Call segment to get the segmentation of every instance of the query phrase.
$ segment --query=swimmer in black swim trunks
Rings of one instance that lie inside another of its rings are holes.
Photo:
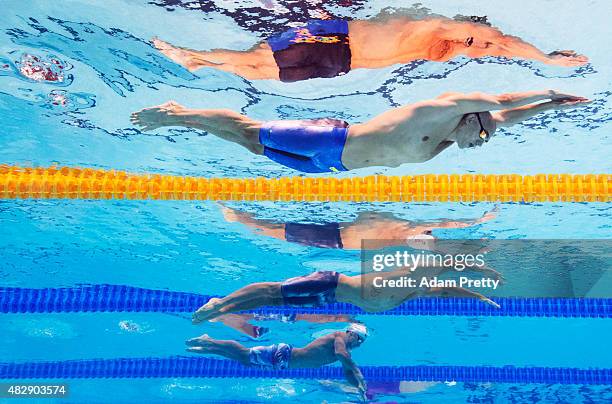
[[[378,249],[386,246],[385,242],[395,243],[399,240],[430,238],[435,241],[435,236],[431,233],[437,229],[456,229],[472,227],[496,219],[498,211],[497,207],[488,212],[478,219],[470,220],[442,220],[434,222],[419,222],[400,219],[389,213],[369,212],[361,212],[353,222],[331,223],[279,223],[268,220],[260,219],[249,213],[235,210],[223,205],[222,210],[225,221],[242,223],[252,229],[258,234],[294,243],[321,248],[332,248],[352,250],[358,250],[362,248],[362,240],[380,240],[380,244],[369,246]]]
[[[374,287],[372,277],[377,276],[390,280],[399,279],[406,276],[418,279],[417,271],[410,271],[406,269],[392,272],[379,272],[355,276],[348,276],[331,271],[325,271],[315,272],[308,275],[289,279],[283,282],[269,282],[255,283],[242,288],[223,298],[214,298],[198,309],[193,315],[192,322],[195,324],[214,319],[225,314],[254,309],[266,306],[292,306],[313,307],[330,304],[337,302],[355,305],[369,312],[385,311],[396,307],[407,300],[423,296],[453,296],[477,298],[483,302],[498,307],[497,303],[478,293],[461,287],[401,288],[382,288]],[[435,276],[431,272],[434,268],[427,267],[427,276]]]
[[[364,401],[367,389],[366,383],[358,367],[351,357],[350,350],[357,348],[365,341],[368,336],[367,328],[362,324],[354,322],[343,331],[334,332],[318,338],[303,348],[296,348],[284,343],[248,348],[233,340],[214,340],[206,334],[186,341],[188,351],[194,353],[219,355],[239,362],[246,366],[252,366],[278,370],[283,370],[289,368],[318,368],[339,361],[343,367],[346,380],[356,388]]]
[[[442,17],[419,19],[404,15],[393,14],[382,17],[378,16],[369,21],[312,20],[303,25],[275,35],[245,51],[216,49],[209,51],[200,51],[180,48],[156,38],[152,42],[163,54],[192,71],[205,67],[209,67],[233,73],[250,80],[272,79],[290,82],[315,78],[326,78],[341,75],[358,68],[380,68],[400,63],[404,64],[416,60],[447,61],[459,55],[475,58],[490,56],[529,59],[560,66],[580,66],[589,62],[586,57],[569,50],[546,53],[514,36],[505,35],[497,29],[481,23],[477,17],[466,21],[458,21]]]
[[[430,160],[455,143],[461,148],[480,147],[493,137],[497,127],[514,125],[547,110],[576,108],[591,103],[587,98],[551,90],[496,95],[483,93],[446,93],[434,99],[418,102],[384,112],[365,123],[351,124],[334,119],[261,122],[229,110],[199,110],[186,108],[172,101],[158,106],[147,108],[132,114],[131,121],[145,131],[155,130],[162,127],[179,126],[204,130],[221,138],[239,144],[255,154],[262,154],[282,165],[307,173],[335,172],[374,166],[396,167],[405,163],[418,163]]]

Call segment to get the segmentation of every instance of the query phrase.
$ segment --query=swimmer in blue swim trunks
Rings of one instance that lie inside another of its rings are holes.
[[[417,279],[419,271],[403,269],[392,272],[377,272],[354,276],[348,276],[332,271],[321,271],[279,282],[265,282],[250,284],[222,298],[213,298],[197,310],[191,319],[194,324],[212,320],[226,314],[255,309],[266,306],[288,306],[313,307],[337,303],[348,303],[359,307],[368,312],[379,312],[394,308],[407,300],[423,296],[451,296],[476,298],[487,304],[499,307],[499,305],[481,294],[461,287],[408,287],[396,288],[376,287],[372,277],[382,277],[388,281],[395,280],[408,276]],[[430,276],[435,275],[433,266],[421,268]]]
[[[277,370],[281,371],[288,368],[318,368],[339,361],[343,367],[346,379],[350,384],[358,389],[360,394],[364,399],[367,390],[366,383],[360,370],[351,357],[350,351],[360,346],[368,336],[367,328],[363,324],[353,323],[343,331],[338,331],[318,338],[303,348],[293,347],[285,343],[248,348],[233,340],[214,340],[205,334],[199,337],[186,340],[189,352],[201,354],[213,354],[222,356],[239,362],[246,366],[254,366]]]
[[[220,109],[188,109],[172,101],[133,113],[131,117],[133,124],[146,131],[175,126],[204,130],[225,140],[237,143],[253,153],[263,155],[280,164],[307,173],[337,172],[373,166],[396,167],[405,163],[420,163],[430,160],[455,143],[461,148],[480,147],[493,137],[497,128],[516,124],[547,110],[575,108],[591,103],[586,98],[552,90],[495,95],[483,93],[446,93],[434,99],[414,103],[387,111],[364,123],[351,124],[335,119],[270,121],[266,122],[258,121],[230,110]]]
[[[546,53],[515,36],[505,35],[498,29],[486,24],[474,22],[483,20],[474,19],[459,21],[440,16],[418,20],[412,16],[395,13],[375,17],[369,21],[312,20],[277,34],[245,51],[218,49],[201,51],[178,47],[156,38],[152,40],[153,45],[167,57],[191,71],[206,67],[213,68],[233,73],[250,80],[271,79],[292,82],[314,78],[329,78],[345,74],[352,70],[362,68],[373,69],[420,60],[444,62],[461,55],[473,58],[479,58],[487,56],[536,60],[548,64],[571,67],[585,65],[589,59],[570,50]]]

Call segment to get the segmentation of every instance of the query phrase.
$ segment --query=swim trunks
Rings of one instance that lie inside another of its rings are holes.
[[[339,20],[309,20],[305,26],[292,28],[282,33],[273,36],[268,39],[268,43],[273,52],[274,58],[279,69],[280,80],[284,82],[292,82],[314,78],[329,78],[350,72],[351,54],[349,42],[348,22]]]
[[[267,346],[258,346],[249,349],[249,362],[253,365],[268,368],[272,368],[276,370],[288,369],[292,348],[290,345],[283,343]]]
[[[339,273],[331,271],[322,271],[312,273],[308,275],[289,279],[281,284],[281,293],[284,304],[296,306],[318,306],[335,303],[336,299],[335,295],[339,277]]]
[[[259,132],[259,141],[264,147],[264,155],[274,161],[291,168],[308,173],[317,173],[343,171],[347,171],[341,160],[344,147],[348,133],[348,123],[340,120],[330,119],[320,119],[322,120],[278,121],[272,121],[264,123]]]
[[[338,223],[317,224],[287,223],[285,225],[285,237],[287,241],[315,247],[326,248],[337,248],[341,249],[343,246],[340,231],[340,227]]]

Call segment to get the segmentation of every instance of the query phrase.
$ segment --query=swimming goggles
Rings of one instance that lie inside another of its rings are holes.
[[[354,331],[348,330],[345,332],[353,334],[356,336],[359,343],[363,343],[365,341],[365,337]]]
[[[483,141],[488,142],[491,136],[490,135],[489,131],[486,130],[483,125],[480,117],[479,113],[476,113],[477,118],[480,126],[480,129],[479,136]]]

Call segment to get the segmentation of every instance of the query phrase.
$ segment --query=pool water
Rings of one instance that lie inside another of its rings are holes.
[[[7,0],[0,27],[0,164],[31,166],[67,165],[184,175],[239,177],[297,175],[293,171],[198,130],[171,128],[144,134],[130,124],[129,113],[173,99],[193,108],[229,108],[262,120],[331,116],[353,122],[362,122],[392,107],[433,97],[447,91],[504,93],[552,88],[590,97],[595,101],[586,108],[545,113],[507,130],[477,151],[451,148],[429,162],[390,169],[378,167],[333,175],[456,173],[611,173],[612,68],[607,41],[612,32],[608,19],[612,6],[605,0],[585,2],[555,1],[462,1],[460,5],[441,0],[421,2],[435,14],[487,15],[494,25],[545,50],[574,49],[590,58],[588,66],[565,69],[522,60],[456,58],[447,63],[419,62],[373,70],[356,70],[340,77],[285,84],[271,80],[249,81],[231,74],[207,68],[191,73],[167,59],[148,43],[155,35],[176,45],[201,49],[246,49],[291,21],[303,21],[324,11],[340,17],[366,19],[390,5],[411,7],[411,1],[314,1],[309,8],[296,1],[105,1],[23,2]],[[222,295],[253,281],[277,281],[318,270],[335,270],[349,275],[360,272],[359,251],[325,249],[289,243],[257,233],[240,223],[225,221],[221,205],[209,201],[0,201],[0,286],[31,287],[72,287],[84,284],[112,284]],[[360,316],[374,334],[353,356],[361,365],[492,365],[588,367],[612,368],[612,354],[608,347],[612,324],[604,319],[504,318]],[[193,327],[186,315],[132,313],[1,315],[0,319],[0,362],[184,355],[184,340],[205,332],[218,339],[234,339],[247,345],[287,342],[298,346],[346,324],[260,322],[271,331],[256,341],[217,322]],[[72,402],[186,401],[307,402],[355,401],[357,396],[327,381],[195,379],[70,380]],[[440,238],[544,239],[607,239],[612,227],[610,205],[602,203],[503,203],[495,220],[464,229],[434,230]],[[227,203],[231,207],[272,222],[352,222],[361,212],[385,212],[407,221],[478,218],[494,204],[392,203]],[[422,402],[611,402],[612,388],[606,386],[577,386],[514,384],[446,383],[408,385],[412,392],[376,396],[377,401]],[[36,74],[37,65],[54,72],[52,76]],[[603,271],[601,284],[612,281],[609,271]]]

